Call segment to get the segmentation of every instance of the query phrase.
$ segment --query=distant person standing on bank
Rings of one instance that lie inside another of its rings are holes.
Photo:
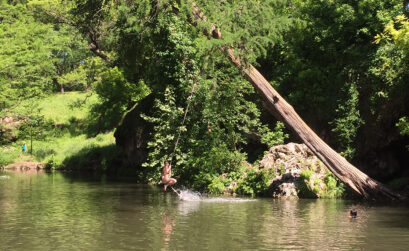
[[[22,148],[22,152],[25,153],[27,149],[26,144],[24,141]]]

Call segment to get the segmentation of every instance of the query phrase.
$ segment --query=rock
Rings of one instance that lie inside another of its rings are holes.
[[[11,146],[3,146],[2,149],[2,151],[6,152],[9,151],[14,151],[15,148]]]
[[[15,121],[13,117],[2,117],[4,118],[0,118],[0,124],[5,126],[12,127],[16,127],[20,125],[21,123],[21,121]]]
[[[276,176],[271,182],[268,192],[270,196],[279,198],[300,197],[330,197],[333,195],[330,189],[334,189],[337,184],[337,180],[333,177],[330,185],[333,187],[328,187],[326,183],[330,174],[322,162],[309,150],[307,146],[303,144],[290,143],[286,145],[273,146],[260,162],[259,167],[261,169],[273,169]]]
[[[5,167],[5,169],[18,170],[37,170],[42,169],[44,168],[44,164],[40,162],[36,162],[27,161],[23,162],[17,162],[9,165]]]

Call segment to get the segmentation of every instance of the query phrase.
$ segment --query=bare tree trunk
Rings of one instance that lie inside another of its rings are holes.
[[[31,124],[30,126],[30,153],[32,156],[33,148],[33,129]]]
[[[303,121],[290,104],[288,104],[262,75],[256,68],[251,65],[243,65],[239,57],[234,55],[234,49],[230,48],[224,51],[234,65],[240,69],[258,92],[264,100],[264,105],[270,113],[271,113],[279,120],[283,121],[286,125],[289,128],[301,138],[301,139],[322,162],[328,167],[330,171],[353,191],[358,195],[368,199],[387,199],[391,200],[402,199],[402,197],[387,188],[379,182],[372,179],[351,164],[329,146]],[[193,7],[193,15],[196,21],[206,21],[206,18],[202,12],[195,3],[192,3]],[[210,38],[222,39],[221,32],[212,25],[211,30],[203,32]]]

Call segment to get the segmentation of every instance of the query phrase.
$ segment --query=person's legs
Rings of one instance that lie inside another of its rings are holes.
[[[177,180],[173,178],[169,178],[169,181],[167,185],[169,186],[173,185],[177,183]]]
[[[163,188],[165,192],[166,190],[168,185],[169,179],[170,178],[162,177],[162,182],[164,186]]]
[[[167,187],[175,184],[176,183],[177,183],[176,179],[172,178],[162,178],[162,182],[164,185],[164,191],[166,191]]]

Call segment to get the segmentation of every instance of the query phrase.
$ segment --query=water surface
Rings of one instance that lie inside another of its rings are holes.
[[[56,173],[51,174],[0,172],[0,250],[256,250],[409,250],[409,208],[398,206],[377,206],[342,200],[276,200],[272,199],[240,200],[214,198],[196,201],[181,201],[176,194],[171,191],[163,192],[159,187],[135,184],[131,182],[112,182],[102,178],[87,179]],[[359,218],[353,219],[347,218],[350,208],[357,208]]]

